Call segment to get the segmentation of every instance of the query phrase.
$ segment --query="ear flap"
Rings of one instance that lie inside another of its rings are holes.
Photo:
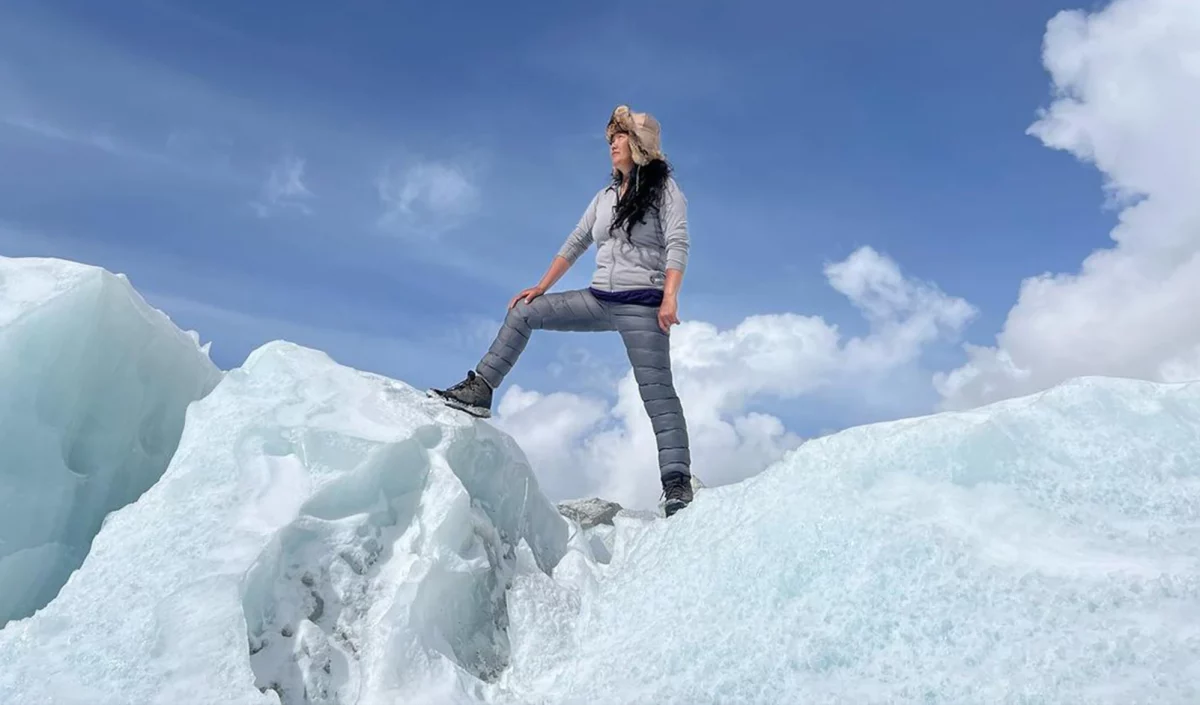
[[[629,143],[632,157],[634,162],[639,165],[646,165],[649,161],[647,154],[642,148],[638,140],[631,136]]]

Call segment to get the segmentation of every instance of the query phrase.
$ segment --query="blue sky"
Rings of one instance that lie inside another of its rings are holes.
[[[973,4],[936,0],[911,3],[694,3],[448,4],[168,1],[85,2],[9,0],[0,9],[0,251],[9,255],[50,255],[85,261],[126,273],[148,299],[213,343],[213,358],[227,369],[267,339],[285,338],[324,349],[340,361],[424,386],[455,382],[482,354],[511,294],[536,281],[608,171],[603,125],[618,102],[655,113],[664,126],[664,145],[688,198],[693,253],[681,296],[681,316],[727,329],[751,315],[789,312],[820,317],[849,336],[868,327],[846,297],[829,286],[822,269],[866,244],[894,260],[906,275],[930,282],[978,309],[960,338],[936,341],[893,379],[900,393],[877,405],[862,396],[829,393],[755,402],[800,433],[926,410],[936,401],[928,375],[963,363],[962,341],[992,344],[1026,276],[1076,268],[1089,251],[1105,244],[1116,213],[1104,209],[1101,175],[1025,133],[1053,96],[1041,54],[1047,20],[1073,5],[1047,0]],[[617,337],[546,334],[529,350],[510,380],[524,388],[609,395],[624,367]],[[585,285],[592,262],[583,258],[559,287]]]

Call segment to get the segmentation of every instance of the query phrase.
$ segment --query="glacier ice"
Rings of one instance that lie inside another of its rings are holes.
[[[181,433],[187,404],[211,390],[220,373],[191,336],[173,327],[163,314],[147,305],[124,278],[97,268],[60,260],[0,257],[0,627],[11,619],[25,617],[49,602],[80,563],[107,513],[134,500],[155,482],[169,462]]]
[[[1038,395],[970,411],[864,426],[805,443],[775,467],[741,484],[707,490],[671,521],[628,527],[607,565],[573,572],[571,581],[528,574],[517,577],[508,602],[513,665],[497,685],[516,702],[592,703],[795,702],[916,703],[1016,702],[1029,703],[1200,702],[1200,384],[1167,385],[1111,379],[1080,379]]]
[[[110,515],[80,570],[45,609],[0,631],[0,702],[107,703],[320,703],[447,702],[441,695],[467,689],[466,683],[492,678],[507,666],[505,589],[522,547],[538,570],[550,570],[566,550],[568,524],[541,492],[524,457],[509,437],[430,400],[411,388],[338,365],[322,353],[279,342],[262,347],[190,408],[178,450],[160,480],[136,502]]]
[[[519,446],[491,425],[442,406],[402,383],[339,365],[321,352],[278,341],[258,349],[189,408],[177,450],[159,480],[138,499],[108,515],[81,566],[45,608],[0,630],[0,702],[43,703],[551,703],[843,702],[866,703],[1192,703],[1200,701],[1200,384],[1163,384],[1111,379],[1079,379],[1037,395],[976,409],[864,426],[807,442],[762,474],[736,485],[703,488],[690,507],[668,520],[650,512],[619,511],[598,498],[555,506],[544,496]]]

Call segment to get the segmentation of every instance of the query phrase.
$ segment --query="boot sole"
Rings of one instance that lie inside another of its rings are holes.
[[[447,406],[461,411],[477,418],[486,419],[491,417],[491,413],[488,409],[472,405],[468,405],[448,397],[444,396],[435,390],[430,389],[426,391],[428,396],[435,399]]]

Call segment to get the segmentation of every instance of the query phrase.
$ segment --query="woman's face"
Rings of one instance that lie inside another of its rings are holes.
[[[629,143],[629,135],[619,132],[614,134],[610,144],[610,155],[614,168],[624,171],[628,171],[632,167],[633,163],[632,154]]]

